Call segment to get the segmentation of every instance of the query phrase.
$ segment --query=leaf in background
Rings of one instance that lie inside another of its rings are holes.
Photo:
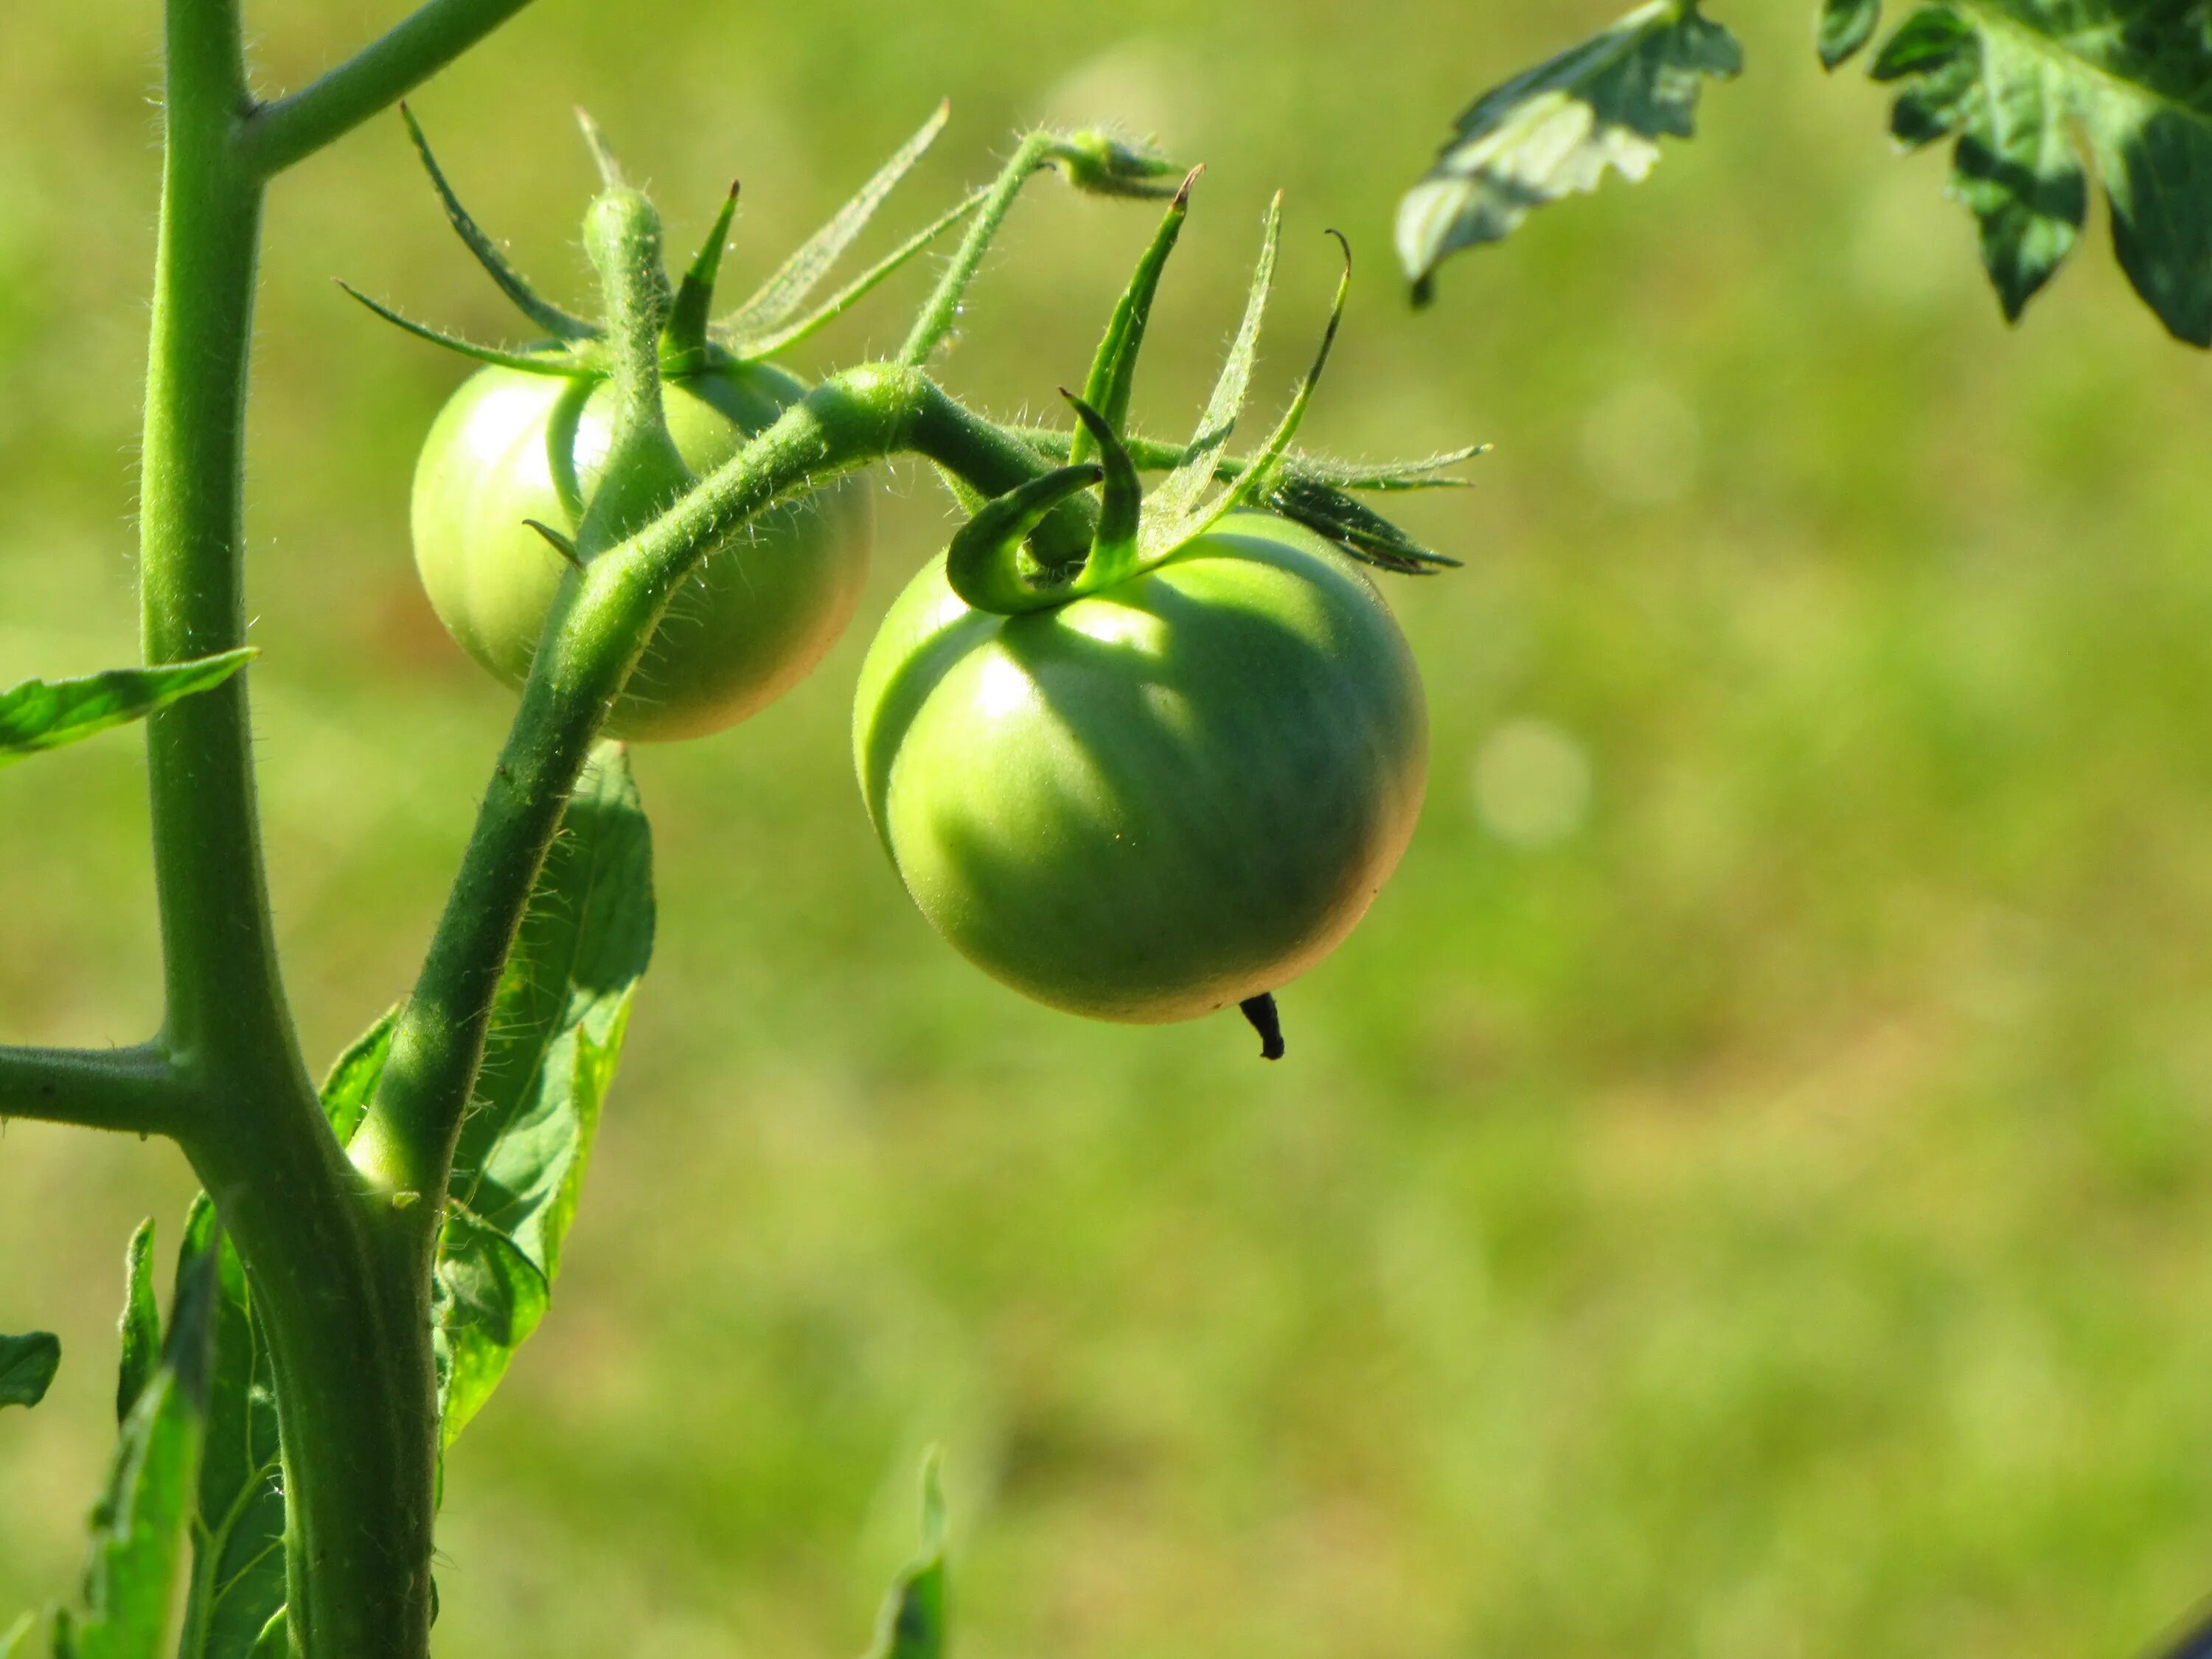
[[[267,1350],[252,1308],[242,1262],[227,1238],[220,1237],[212,1203],[202,1194],[185,1224],[187,1257],[214,1253],[214,1349],[197,1505],[191,1528],[193,1566],[179,1659],[246,1659],[287,1594],[283,1539],[285,1521],[273,1376]]]
[[[34,1407],[43,1399],[58,1368],[62,1351],[58,1338],[50,1332],[33,1332],[20,1335],[0,1334],[0,1406]]]
[[[1658,158],[1660,137],[1689,137],[1705,77],[1733,77],[1741,68],[1741,46],[1726,28],[1701,16],[1696,0],[1652,0],[1590,40],[1483,94],[1457,118],[1457,136],[1401,203],[1395,234],[1400,257],[1418,303],[1426,302],[1437,264],[1456,250],[1504,238],[1536,207],[1596,188],[1610,167],[1633,182],[1645,177]]]
[[[1907,82],[1893,106],[1893,132],[1909,146],[1955,138],[1950,191],[1977,216],[1984,260],[2008,320],[2014,320],[2073,249],[2086,220],[2090,182],[2085,161],[2093,164],[2111,204],[2116,255],[2136,289],[2174,337],[2200,346],[2212,345],[2212,28],[2203,6],[2178,0],[1978,0],[1919,6],[1887,38],[1871,68],[1875,80]],[[1822,26],[1824,58],[1834,25],[1837,63],[1863,45],[1878,21],[1877,4],[1832,3]]]
[[[212,1349],[216,1266],[213,1252],[204,1249],[180,1260],[178,1296],[160,1362],[124,1422],[106,1492],[92,1513],[93,1541],[84,1585],[86,1609],[81,1616],[57,1615],[55,1627],[56,1659],[157,1659],[164,1645],[204,1439]]]
[[[877,1635],[866,1659],[943,1659],[946,1645],[945,1512],[938,1455],[933,1451],[925,1462],[922,1478],[921,1551],[893,1583],[880,1614]]]
[[[495,1387],[514,1352],[543,1317],[621,1043],[635,986],[649,962],[654,925],[649,830],[622,747],[603,743],[578,784],[496,995],[485,1060],[459,1144],[436,1273],[444,1442],[449,1445]]]
[[[1882,0],[1823,0],[1817,27],[1817,46],[1824,67],[1832,70],[1863,48],[1879,24]]]
[[[29,1659],[28,1643],[38,1622],[34,1615],[26,1613],[4,1632],[0,1632],[0,1659]]]
[[[148,668],[118,670],[51,684],[33,679],[0,695],[0,769],[33,754],[67,744],[153,714],[183,697],[213,688],[227,679],[252,657],[254,651],[246,648],[191,662]]]

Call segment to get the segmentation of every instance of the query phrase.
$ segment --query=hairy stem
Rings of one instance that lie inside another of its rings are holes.
[[[198,1106],[177,1131],[239,1248],[272,1345],[286,1470],[290,1620],[295,1650],[312,1659],[420,1659],[427,1654],[436,1436],[428,1316],[428,1262],[343,1158],[302,1065],[279,973],[260,847],[245,674],[157,714],[147,726],[154,848],[167,990],[162,1050]],[[242,516],[244,418],[264,168],[241,161],[239,136],[250,112],[235,0],[168,0],[164,179],[149,352],[141,508],[143,632],[149,662],[211,656],[246,640]]]
[[[0,1046],[0,1119],[20,1118],[145,1135],[178,1136],[193,1119],[198,1097],[157,1043],[112,1050],[76,1050]]]
[[[295,165],[397,101],[522,9],[529,0],[428,0],[401,23],[299,92],[252,108],[236,134],[239,156],[249,172],[265,179]]]

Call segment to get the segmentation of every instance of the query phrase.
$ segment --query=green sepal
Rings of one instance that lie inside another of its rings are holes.
[[[892,155],[830,220],[807,239],[748,299],[715,324],[716,331],[744,338],[766,335],[787,323],[863,231],[882,204],[933,143],[950,118],[950,101],[942,101],[921,127]]]
[[[1155,491],[1148,506],[1143,544],[1148,554],[1162,544],[1171,545],[1185,538],[1177,530],[1188,522],[1211,483],[1245,401],[1279,246],[1282,198],[1279,191],[1271,200],[1264,222],[1262,242],[1238,329],[1194,434],[1172,471]]]
[[[1095,591],[1124,580],[1137,569],[1143,498],[1141,483],[1134,464],[1104,414],[1062,388],[1062,394],[1071,403],[1096,453],[1103,473],[1102,504],[1098,524],[1082,576],[1085,591]]]
[[[605,189],[611,191],[627,188],[627,181],[601,127],[586,110],[579,106],[572,111]]]
[[[1460,568],[1462,561],[1434,552],[1407,534],[1401,528],[1346,493],[1288,467],[1279,470],[1275,482],[1265,490],[1260,503],[1266,509],[1316,532],[1350,557],[1398,574],[1433,574],[1442,569]]]
[[[416,321],[370,297],[340,277],[332,279],[346,294],[386,321],[417,337],[474,361],[535,374],[571,378],[606,373],[595,358],[561,347],[519,350],[482,345]]]
[[[703,352],[708,343],[708,316],[717,279],[739,197],[740,183],[733,179],[708,235],[680,282],[672,304],[663,340],[664,354],[680,357],[685,353]]]
[[[0,769],[37,753],[60,747],[155,714],[182,698],[216,688],[236,672],[258,653],[250,647],[217,655],[177,664],[118,670],[56,682],[27,681],[0,695]]]
[[[1343,266],[1325,329],[1314,359],[1277,426],[1259,453],[1250,459],[1237,480],[1207,508],[1184,518],[1189,528],[1174,536],[1169,545],[1178,545],[1194,535],[1200,534],[1223,517],[1253,501],[1276,473],[1301,423],[1329,360],[1345,311],[1351,275],[1351,255],[1348,241],[1337,231],[1328,233],[1338,241],[1343,258]]]
[[[1095,462],[1062,467],[985,502],[951,540],[946,555],[946,580],[955,593],[973,608],[1003,615],[1017,615],[1063,603],[1077,595],[1082,573],[1038,572],[1036,580],[1024,573],[1028,560],[1021,543],[1058,505],[1103,480],[1105,470]]]
[[[921,1478],[921,1544],[917,1555],[895,1578],[879,1614],[876,1635],[865,1659],[944,1659],[947,1644],[945,1508],[941,1486],[939,1455],[933,1449],[925,1457]]]
[[[1111,316],[1085,382],[1082,400],[1099,413],[1110,433],[1119,434],[1126,426],[1135,372],[1152,305],[1164,268],[1188,216],[1190,191],[1202,168],[1193,168],[1183,180]],[[1081,463],[1098,453],[1098,444],[1085,423],[1078,427],[1066,457],[1071,464]]]
[[[36,1331],[20,1334],[0,1334],[0,1407],[34,1407],[43,1400],[58,1370],[62,1352],[58,1337],[51,1332]]]
[[[424,133],[404,100],[398,107],[410,138],[454,230],[501,290],[526,318],[548,334],[562,340],[587,340],[599,335],[598,327],[539,295],[462,205],[431,150]]]

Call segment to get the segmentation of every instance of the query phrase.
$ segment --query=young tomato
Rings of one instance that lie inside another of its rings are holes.
[[[563,556],[525,522],[532,519],[573,532],[608,448],[607,384],[495,367],[482,369],[461,386],[434,421],[414,479],[411,517],[416,562],[434,609],[458,643],[496,677],[518,688],[526,677],[564,566]],[[848,623],[866,574],[872,520],[864,483],[848,478],[759,516],[710,553],[676,596],[607,723],[611,735],[652,741],[702,736],[746,718],[803,678]],[[767,363],[726,365],[666,380],[663,395],[668,426],[684,459],[696,475],[714,470],[805,393],[800,381]]]
[[[855,714],[855,758],[869,812],[896,869],[927,917],[957,949],[996,978],[1045,1003],[1091,1017],[1144,1024],[1188,1019],[1270,992],[1316,963],[1350,932],[1395,865],[1416,822],[1427,770],[1425,705],[1413,661],[1387,605],[1357,567],[1304,527],[1261,513],[1237,512],[1129,580],[1052,607],[1012,617],[970,608],[949,586],[943,556],[921,572],[892,608],[862,668]]]

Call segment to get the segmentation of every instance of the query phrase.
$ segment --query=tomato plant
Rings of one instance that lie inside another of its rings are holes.
[[[1348,469],[1290,454],[1296,411],[1251,455],[1227,454],[1275,253],[1273,222],[1237,346],[1199,439],[1166,447],[1119,431],[1145,305],[1186,202],[1164,161],[1100,132],[1030,132],[996,174],[823,301],[811,297],[945,122],[943,109],[733,310],[710,315],[735,190],[696,258],[672,282],[655,210],[585,120],[602,181],[583,226],[603,304],[588,319],[546,300],[464,210],[410,115],[407,125],[453,228],[530,325],[530,344],[471,343],[365,301],[394,323],[483,365],[435,422],[415,480],[416,551],[435,608],[465,648],[520,692],[462,862],[412,988],[313,1085],[287,1009],[254,808],[239,466],[260,221],[268,183],[366,119],[518,9],[521,0],[440,0],[294,96],[252,98],[236,0],[171,0],[164,198],[149,373],[140,562],[149,665],[0,696],[0,763],[146,720],[167,1007],[155,1036],[117,1050],[0,1047],[0,1113],[174,1139],[206,1188],[185,1218],[170,1306],[155,1298],[152,1223],[132,1239],[117,1399],[122,1431],[81,1595],[49,1622],[56,1656],[152,1656],[180,1621],[184,1659],[424,1659],[435,1607],[432,1547],[445,1458],[544,1315],[656,927],[650,835],[620,736],[690,736],[735,720],[805,673],[848,619],[866,551],[864,469],[902,453],[931,461],[974,515],[949,568],[961,585],[1002,556],[1064,574],[1068,595],[1129,580],[1162,594],[1211,592],[1216,624],[1265,617],[1284,635],[1278,696],[1364,699],[1390,728],[1396,768],[1345,756],[1341,804],[1373,825],[1279,875],[1304,939],[1240,953],[1270,983],[1346,927],[1411,824],[1419,692],[1389,616],[1342,557],[1413,572],[1444,563],[1353,497],[1356,491],[1419,486],[1457,457]],[[1024,185],[1048,169],[1091,195],[1176,198],[1102,350],[1080,430],[1000,423],[966,407],[927,373]],[[896,354],[802,384],[770,359],[835,319],[941,234],[966,227]],[[942,1646],[942,1564],[933,1488],[922,1558],[893,1586],[883,1650],[925,1659]],[[36,1404],[62,1358],[51,1335],[0,1336],[0,1406]],[[1186,556],[1137,547],[1137,469],[1167,472],[1152,526]],[[0,1636],[0,1654],[21,1659],[29,1621]]]

